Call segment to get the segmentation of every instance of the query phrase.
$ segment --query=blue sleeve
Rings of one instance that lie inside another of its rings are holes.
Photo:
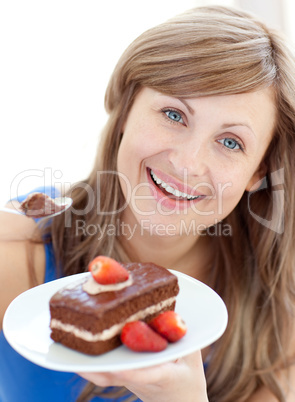
[[[38,366],[23,357],[13,350],[6,340],[2,330],[0,333],[0,402],[72,402],[76,401],[88,382],[76,374],[72,373],[67,373],[50,370]],[[122,394],[117,398],[111,396],[116,394],[116,387],[108,387],[97,393],[89,402],[107,402],[114,401],[118,402],[131,401],[129,400],[140,402],[140,399],[129,399],[131,396],[130,392]]]

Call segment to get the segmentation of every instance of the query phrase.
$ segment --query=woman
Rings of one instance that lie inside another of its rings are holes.
[[[94,169],[85,183],[78,183],[70,193],[74,200],[72,212],[55,218],[46,230],[53,247],[56,266],[62,275],[70,275],[86,270],[89,261],[97,254],[107,254],[121,261],[152,261],[168,268],[176,269],[203,281],[219,293],[227,305],[229,316],[228,327],[223,336],[209,348],[173,362],[147,369],[114,373],[91,373],[82,375],[100,387],[124,386],[144,401],[263,401],[293,401],[295,396],[291,386],[295,382],[294,357],[294,250],[294,194],[293,185],[294,163],[295,105],[294,58],[281,36],[244,12],[222,7],[207,7],[194,9],[146,32],[133,42],[120,59],[107,88],[105,103],[110,116],[103,135]],[[41,280],[45,270],[43,245],[34,245],[34,264],[37,280]],[[89,227],[106,228],[118,227],[106,236],[91,235]],[[79,400],[86,400],[97,391],[88,383]],[[211,228],[228,227],[226,234]],[[20,287],[7,295],[7,300],[20,291]],[[119,230],[123,224],[131,230],[127,233]],[[22,287],[30,287],[28,280]]]

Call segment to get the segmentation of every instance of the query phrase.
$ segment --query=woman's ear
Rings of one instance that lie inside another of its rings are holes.
[[[246,187],[246,191],[250,192],[257,191],[263,182],[264,178],[266,177],[267,171],[267,167],[265,162],[262,162],[251,178]]]

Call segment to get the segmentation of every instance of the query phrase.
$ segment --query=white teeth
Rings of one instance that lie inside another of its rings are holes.
[[[169,193],[170,193],[177,197],[187,198],[188,200],[195,199],[199,198],[199,196],[193,196],[185,193],[173,188],[163,181],[156,176],[153,171],[151,171],[151,175],[154,181],[163,188]]]

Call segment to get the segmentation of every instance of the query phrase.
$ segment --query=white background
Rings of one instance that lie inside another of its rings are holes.
[[[147,1],[129,0],[124,1],[76,0],[0,0],[0,136],[1,140],[0,157],[0,206],[8,199],[42,184],[71,183],[86,178],[93,164],[99,135],[106,120],[104,109],[104,93],[108,80],[118,58],[131,41],[143,31],[185,10],[197,5],[212,4],[238,5],[251,8],[260,3],[259,11],[267,20],[278,19],[274,22],[282,26],[292,35],[292,23],[277,11],[278,4],[286,4],[285,11],[292,16],[291,1],[259,0],[255,2],[248,0],[201,1],[193,0],[151,0]]]

